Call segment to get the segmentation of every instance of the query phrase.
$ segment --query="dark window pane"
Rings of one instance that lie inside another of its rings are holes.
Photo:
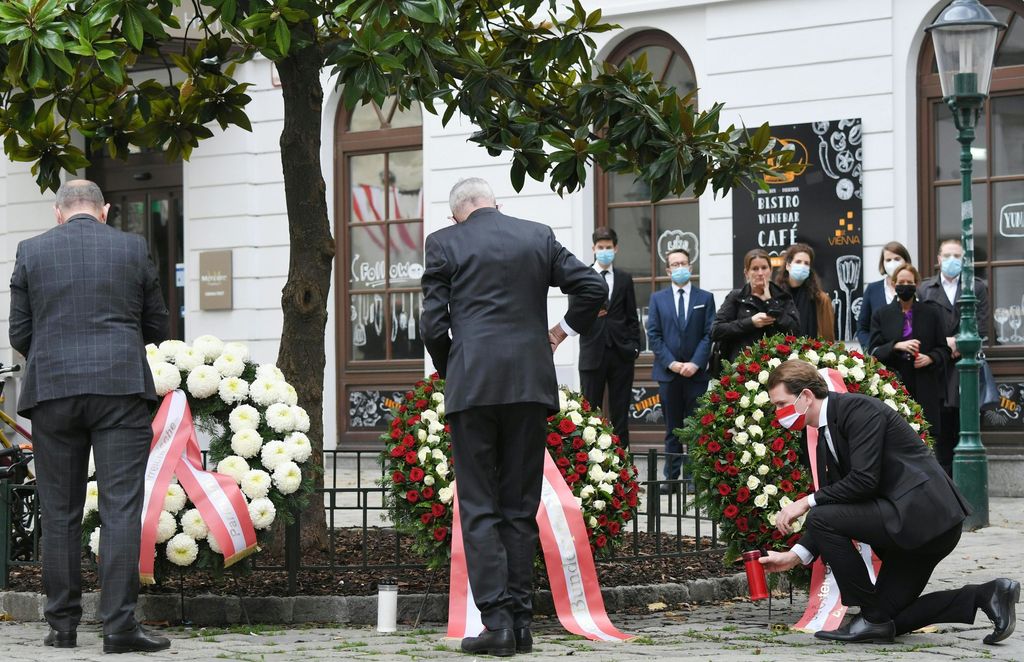
[[[616,266],[629,272],[636,278],[651,278],[651,240],[652,210],[651,206],[609,209],[609,226],[617,232],[619,242],[615,262]]]
[[[1016,345],[1024,344],[1023,328],[1024,322],[1024,268],[1018,267],[993,268],[993,280],[994,298],[992,302],[992,311],[995,323],[994,327],[996,344],[1003,345],[1011,344]]]
[[[643,352],[649,351],[649,347],[646,334],[646,325],[650,298],[652,291],[652,286],[651,281],[634,281],[636,297],[637,309],[636,313],[640,322],[643,333],[643,345],[640,350]]]
[[[1024,174],[1024,95],[992,98],[991,105],[993,127],[992,154],[993,175],[1017,175]]]
[[[1013,20],[996,55],[995,62],[995,67],[1015,66],[1024,64],[1024,18],[1018,15]],[[999,20],[1006,21],[1001,18]]]
[[[662,82],[667,87],[675,87],[678,95],[682,98],[696,89],[696,81],[694,73],[683,58],[677,55],[673,55],[667,72]]]
[[[961,203],[961,189],[959,185],[953,185],[936,188],[936,210],[938,221],[937,237],[939,241],[950,238],[962,238]],[[987,205],[985,184],[976,184],[972,187],[975,248],[975,261],[985,261],[989,259],[987,250],[989,229],[988,224],[989,211]],[[937,245],[932,247],[931,254],[938,254]]]
[[[634,60],[638,59],[642,54],[646,53],[647,57],[647,70],[651,72],[655,80],[661,80],[667,70],[669,59],[672,55],[671,51],[663,46],[646,46],[633,51],[628,57]]]
[[[608,173],[607,177],[608,185],[608,196],[609,202],[637,202],[650,200],[650,187],[632,174]]]
[[[994,244],[994,260],[1024,260],[1024,181],[993,182],[993,205],[995,214],[993,221],[996,240]],[[1019,271],[1024,271],[1024,267],[1017,267]]]
[[[933,103],[932,111],[934,120],[934,138],[936,142],[936,161],[933,180],[951,180],[960,178],[960,157],[961,147],[956,139],[958,134],[951,112],[944,102]],[[976,130],[976,137],[972,147],[973,161],[973,178],[987,177],[989,171],[987,149],[987,128],[983,112]]]
[[[350,315],[350,336],[351,356],[352,360],[384,360],[386,356],[386,336],[384,299],[381,294],[356,294],[351,296]]]
[[[384,288],[386,282],[385,263],[385,238],[387,234],[386,226],[381,224],[370,226],[353,226],[349,228],[349,245],[350,249],[349,270],[349,282],[352,289]]]
[[[680,248],[685,249],[690,255],[691,274],[699,274],[700,265],[699,260],[699,206],[695,203],[680,203],[682,204],[660,205],[654,207],[657,219],[657,246],[659,270],[666,266],[665,254],[669,249]]]
[[[392,355],[393,359],[422,359],[424,354],[424,347],[420,336],[419,322],[421,306],[421,294],[417,292],[392,293],[389,313],[391,320],[391,335]]]
[[[389,282],[391,287],[418,287],[423,273],[423,227],[421,222],[392,224],[389,228],[390,244]]]

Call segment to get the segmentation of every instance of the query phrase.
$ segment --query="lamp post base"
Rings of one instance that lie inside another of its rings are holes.
[[[953,471],[954,481],[974,511],[963,521],[963,528],[967,531],[972,531],[989,526],[988,473],[988,467],[986,454],[984,448],[969,449],[957,449],[953,463]]]

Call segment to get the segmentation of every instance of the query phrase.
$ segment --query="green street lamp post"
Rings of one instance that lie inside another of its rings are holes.
[[[974,285],[974,236],[971,180],[972,168],[971,146],[975,137],[975,128],[990,87],[997,32],[1007,27],[996,20],[989,10],[976,0],[954,0],[926,30],[932,37],[944,99],[952,111],[961,149],[962,203],[961,207],[963,256],[961,279],[960,324],[956,342],[961,358],[957,365],[960,378],[960,423],[959,442],[954,451],[953,473],[955,482],[974,510],[964,523],[965,529],[972,530],[989,525],[987,458],[980,434],[978,355],[982,347],[978,331],[977,306]]]

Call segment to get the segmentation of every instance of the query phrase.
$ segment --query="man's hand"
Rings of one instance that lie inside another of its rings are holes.
[[[952,357],[955,359],[960,357],[960,354],[957,348],[956,341],[956,336],[952,337],[947,337],[946,339],[947,345],[952,353]]]
[[[691,362],[686,362],[681,364],[681,368],[679,372],[680,375],[687,378],[693,376],[698,370],[698,366]]]
[[[553,354],[559,345],[567,336],[566,332],[562,329],[560,324],[555,324],[549,331],[548,335],[549,343]]]
[[[759,561],[767,572],[777,573],[786,571],[802,563],[800,557],[795,553],[791,551],[782,552],[768,551],[766,556],[759,557]]]
[[[804,497],[786,506],[778,513],[776,521],[776,526],[779,531],[784,534],[790,534],[792,522],[799,518],[810,509],[809,503],[807,497]]]

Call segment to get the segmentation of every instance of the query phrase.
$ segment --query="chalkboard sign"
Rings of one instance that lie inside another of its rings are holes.
[[[351,390],[348,397],[349,413],[349,425],[351,429],[365,430],[369,431],[376,430],[385,431],[391,419],[390,409],[397,406],[398,402],[404,397],[404,392],[389,390]]]
[[[997,382],[996,386],[1000,396],[1000,401],[995,408],[982,413],[982,421],[986,429],[994,430],[1019,429],[1024,428],[1024,383],[1018,382]]]
[[[862,182],[863,174],[862,123],[860,118],[772,127],[772,134],[784,148],[794,152],[794,160],[808,163],[801,172],[766,178],[769,190],[750,193],[740,190],[732,194],[734,287],[743,286],[743,257],[750,249],[763,248],[773,257],[773,268],[782,264],[781,254],[791,243],[800,242],[810,245],[815,251],[814,269],[824,290],[832,300],[836,321],[836,337],[841,340],[851,340],[856,330],[856,320],[860,307],[864,269],[862,262]]]
[[[662,425],[664,420],[660,402],[659,391],[657,387],[636,386],[632,387],[632,394],[629,410],[630,424],[649,425]]]

